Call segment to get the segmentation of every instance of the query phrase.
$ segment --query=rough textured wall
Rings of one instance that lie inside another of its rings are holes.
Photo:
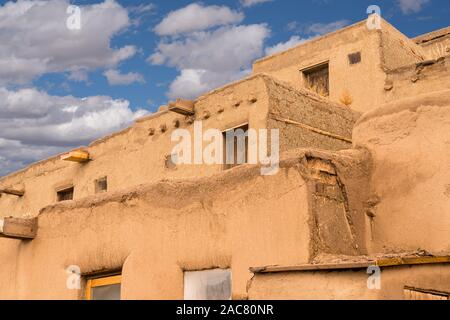
[[[450,54],[450,26],[418,37],[414,39],[417,44],[421,46],[428,59],[437,59],[440,57]]]
[[[94,180],[108,176],[108,189],[112,192],[141,184],[163,179],[186,178],[211,175],[222,170],[222,166],[192,165],[184,165],[172,169],[165,166],[166,160],[175,144],[171,142],[171,134],[177,127],[189,130],[193,136],[193,121],[198,120],[203,121],[204,132],[209,128],[224,130],[247,122],[251,128],[266,128],[268,104],[265,82],[262,77],[253,77],[248,79],[226,86],[198,99],[196,104],[197,112],[195,117],[189,118],[172,113],[164,112],[139,120],[130,128],[94,142],[87,149],[94,160],[84,164],[68,163],[56,157],[31,166],[0,180],[0,187],[12,187],[25,190],[25,195],[20,198],[3,194],[0,200],[0,217],[9,216],[36,215],[41,208],[56,202],[56,189],[71,185],[75,186],[74,199],[79,199],[96,193]]]
[[[450,89],[450,56],[446,56],[435,60],[430,60],[416,64],[416,63],[397,69],[389,71],[387,73],[385,88],[386,94],[385,96],[386,102],[419,95],[435,91]]]
[[[369,150],[373,159],[373,172],[371,180],[371,202],[368,217],[371,223],[371,229],[369,245],[370,252],[384,252],[398,250],[414,250],[419,248],[433,252],[450,252],[450,213],[449,209],[450,199],[450,90],[433,93],[392,103],[363,116],[355,128],[353,137],[355,146],[362,146]]]
[[[270,100],[269,109],[268,128],[273,128],[280,129],[280,145],[281,151],[284,151],[296,148],[316,148],[328,150],[338,150],[351,148],[351,142],[352,128],[360,114],[345,106],[330,102],[330,101],[304,89],[294,90],[290,86],[281,84],[271,80],[267,80]]]
[[[0,239],[0,254],[2,258],[0,273],[10,281],[0,281],[0,298],[41,299],[78,299],[83,292],[66,290],[67,266],[78,265],[83,273],[123,269],[122,298],[127,299],[183,299],[183,270],[199,270],[211,268],[231,268],[233,273],[233,297],[237,299],[246,298],[246,285],[251,276],[249,269],[250,265],[285,263],[306,263],[310,256],[309,208],[306,183],[297,165],[291,164],[276,176],[262,177],[258,167],[236,168],[213,179],[207,178],[189,181],[162,182],[111,195],[104,195],[60,204],[44,209],[39,217],[39,228],[37,237],[32,241],[23,242]],[[18,255],[17,264],[14,258],[14,253]]]
[[[381,65],[384,70],[390,70],[409,65],[425,60],[425,55],[422,48],[413,41],[400,32],[387,22],[383,21],[381,25],[380,36]]]
[[[293,272],[258,274],[252,279],[249,291],[249,300],[269,300],[276,299],[299,300],[381,300],[403,300],[405,286],[421,289],[436,290],[444,292],[450,292],[450,264],[437,264],[435,265],[422,265],[383,268],[381,274],[381,290],[368,290],[367,285],[368,275],[366,269],[357,270],[301,272]]]
[[[380,65],[381,61],[379,46],[380,46],[380,39],[378,31],[368,31],[365,21],[355,25],[307,42],[297,47],[255,62],[253,69],[253,73],[268,73],[276,78],[288,83],[296,89],[305,88],[305,84],[301,70],[325,62],[329,61],[330,100],[338,102],[347,92],[353,101],[352,108],[361,112],[367,111],[382,102],[385,75]],[[361,52],[361,62],[350,66],[348,55],[357,52]]]

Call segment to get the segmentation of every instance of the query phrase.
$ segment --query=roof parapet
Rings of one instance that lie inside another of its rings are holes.
[[[0,237],[12,238],[13,239],[25,240],[34,239],[37,234],[38,222],[38,218],[28,219],[12,218],[8,218],[0,219]]]

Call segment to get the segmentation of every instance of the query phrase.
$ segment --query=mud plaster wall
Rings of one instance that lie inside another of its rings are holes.
[[[422,36],[415,39],[415,40],[422,48],[426,55],[428,59],[436,59],[443,56],[450,54],[450,27],[448,27]]]
[[[390,71],[387,74],[385,91],[386,89],[386,102],[393,101],[402,98],[409,97],[436,91],[450,89],[450,56],[442,57],[442,58],[424,63],[414,64]]]
[[[223,166],[191,165],[183,165],[171,170],[165,167],[165,160],[177,142],[171,142],[171,134],[176,128],[174,123],[178,121],[180,128],[189,130],[193,138],[193,120],[202,120],[204,131],[210,128],[225,130],[248,122],[251,129],[266,128],[267,122],[268,104],[267,91],[263,77],[255,77],[232,84],[199,98],[196,104],[196,117],[188,118],[172,113],[164,112],[138,121],[128,129],[95,142],[87,148],[93,160],[85,164],[75,164],[62,161],[57,157],[36,164],[0,180],[0,187],[11,187],[25,190],[25,194],[22,198],[6,195],[0,196],[0,217],[9,216],[36,215],[41,208],[56,202],[56,189],[71,185],[75,186],[74,199],[80,199],[95,193],[95,180],[107,176],[109,191],[113,192],[141,184],[163,179],[186,178],[211,175],[221,171]]]
[[[83,273],[112,270],[123,268],[122,299],[183,299],[183,270],[199,270],[211,268],[231,268],[233,273],[233,298],[238,299],[245,298],[247,281],[252,277],[248,267],[254,265],[307,263],[310,258],[309,210],[306,184],[297,166],[289,166],[275,176],[267,177],[260,176],[259,168],[236,168],[217,179],[157,183],[112,195],[103,195],[57,205],[44,209],[39,218],[39,229],[37,238],[32,241],[23,242],[0,239],[0,254],[2,258],[0,290],[0,298],[18,299],[78,299],[83,292],[66,290],[67,277],[66,268],[71,265],[79,265]]]
[[[390,70],[409,65],[425,60],[425,56],[422,47],[418,46],[414,41],[410,39],[386,22],[383,22],[381,27],[380,34],[381,65],[384,70]]]
[[[364,116],[356,126],[354,132],[354,145],[366,147],[371,153],[373,160],[373,170],[370,196],[374,200],[371,212],[374,216],[368,230],[372,230],[368,240],[369,252],[386,252],[398,250],[415,250],[419,248],[433,252],[450,252],[450,143],[450,91],[447,90],[401,101],[386,106]]]
[[[360,114],[347,107],[330,102],[315,94],[303,89],[297,90],[293,90],[289,86],[278,84],[273,81],[268,81],[270,104],[268,127],[280,130],[280,150],[285,151],[296,148],[306,148],[308,147],[329,150],[338,150],[351,148],[351,142],[339,139],[312,131],[288,122],[282,121],[283,119],[290,120],[333,134],[346,139],[351,140],[353,126]]]
[[[360,300],[404,300],[404,287],[408,286],[420,289],[433,290],[450,293],[450,266],[446,264],[437,264],[435,265],[423,265],[383,268],[381,274],[381,290],[368,290],[367,285],[368,275],[366,269],[359,270],[331,271],[301,272],[257,274],[252,280],[249,291],[249,300],[296,299],[313,300],[317,299],[332,300],[345,300],[349,299]]]
[[[303,76],[300,70],[325,62],[329,61],[330,83],[330,99],[335,102],[339,101],[343,94],[347,91],[353,100],[352,107],[355,111],[366,112],[382,102],[385,75],[380,66],[381,59],[380,54],[380,39],[377,31],[369,31],[363,22],[335,32],[318,39],[312,40],[292,49],[255,62],[253,69],[253,73],[268,73],[276,78],[286,82],[297,89],[305,87]],[[362,58],[361,64],[349,65],[348,55],[357,52],[361,52]]]

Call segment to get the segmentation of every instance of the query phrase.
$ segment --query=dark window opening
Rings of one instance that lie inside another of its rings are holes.
[[[357,52],[348,55],[349,63],[351,65],[357,64],[361,62],[362,58],[361,57],[361,52]]]
[[[227,170],[248,162],[248,134],[249,126],[245,125],[240,127],[223,132],[224,158],[224,170]]]
[[[57,200],[58,202],[67,201],[73,200],[74,192],[74,187],[70,187],[70,188],[65,189],[57,192]]]
[[[95,181],[95,192],[97,193],[106,192],[108,188],[107,177],[103,177],[105,178],[101,178]]]
[[[303,72],[304,77],[307,88],[323,96],[329,96],[329,67],[328,63],[316,67],[305,70]]]

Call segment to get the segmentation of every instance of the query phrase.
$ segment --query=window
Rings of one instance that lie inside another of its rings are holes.
[[[86,300],[121,300],[121,275],[115,275],[113,276],[102,277],[92,278],[87,280],[86,293]]]
[[[57,201],[59,202],[73,200],[74,192],[74,187],[70,187],[59,191],[57,191]]]
[[[409,287],[405,287],[404,292],[405,300],[450,300],[450,293],[446,293],[432,290],[426,290],[413,288]]]
[[[239,127],[232,129],[223,132],[224,158],[224,170],[227,170],[248,162],[248,135],[249,125],[244,125]]]
[[[302,71],[304,76],[306,87],[311,90],[323,96],[329,96],[329,65],[330,64],[327,63],[307,69]]]
[[[223,269],[214,269],[212,270],[190,272],[184,272],[184,300],[231,300],[231,271]]]
[[[351,65],[357,64],[361,62],[361,52],[357,52],[348,55],[349,63]]]
[[[108,188],[107,179],[107,177],[103,177],[95,181],[95,192],[97,193],[106,192]]]

